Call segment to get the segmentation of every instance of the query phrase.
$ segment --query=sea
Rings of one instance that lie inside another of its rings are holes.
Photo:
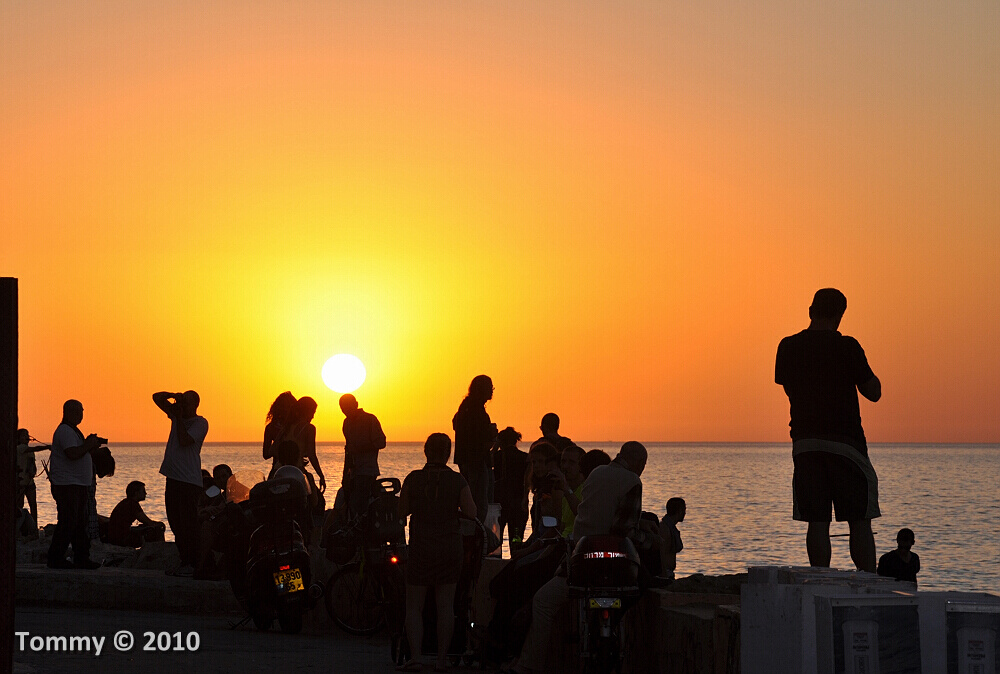
[[[677,577],[698,573],[715,575],[740,573],[759,565],[808,566],[805,544],[806,524],[792,520],[791,486],[792,466],[790,443],[649,443],[649,460],[643,474],[643,509],[663,516],[667,499],[678,495],[687,501],[686,519],[679,526],[685,546],[677,561]],[[896,531],[907,526],[915,532],[914,550],[920,557],[919,588],[927,590],[985,591],[1000,594],[1000,544],[997,539],[1000,508],[1000,445],[961,444],[872,444],[868,451],[878,474],[882,517],[872,521],[879,555],[895,547]],[[111,444],[117,465],[116,474],[97,481],[98,513],[108,516],[131,480],[145,481],[148,495],[143,507],[151,519],[167,521],[163,501],[164,478],[158,474],[164,443]],[[224,462],[237,473],[268,472],[271,462],[261,459],[260,443],[205,442],[201,464],[207,469]],[[380,452],[379,462],[383,477],[403,477],[424,464],[421,442],[393,442]],[[343,443],[319,443],[317,453],[328,482],[328,507],[342,478]],[[832,523],[832,567],[851,569],[847,523]],[[40,523],[56,522],[56,509],[40,467],[36,480]],[[614,457],[621,442],[582,442],[584,449],[602,449]],[[38,452],[39,467],[48,452]]]

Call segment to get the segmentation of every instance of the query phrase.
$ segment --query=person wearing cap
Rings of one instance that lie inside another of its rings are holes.
[[[831,560],[830,525],[832,504],[838,521],[847,521],[850,529],[850,555],[857,569],[874,573],[876,569],[876,550],[870,520],[880,516],[877,476],[870,460],[859,408],[858,393],[874,403],[881,398],[881,383],[870,367],[863,349],[855,338],[840,334],[838,329],[847,307],[846,297],[836,288],[824,288],[816,292],[809,310],[810,323],[807,329],[781,340],[776,355],[775,382],[783,387],[790,403],[790,433],[793,443],[793,519],[808,522],[806,545],[810,565],[829,568]]]

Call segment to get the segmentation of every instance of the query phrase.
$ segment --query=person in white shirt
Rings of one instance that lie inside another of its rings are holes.
[[[181,561],[180,567],[172,571],[172,575],[190,577],[198,560],[199,534],[198,503],[203,490],[200,455],[201,448],[208,431],[208,421],[196,413],[201,400],[197,392],[190,390],[183,393],[158,392],[152,395],[154,403],[171,419],[171,427],[162,462],[159,472],[166,477],[164,503],[170,528],[174,535]]]
[[[94,478],[94,473],[91,452],[107,441],[93,433],[85,437],[77,427],[83,418],[83,404],[71,398],[64,403],[62,421],[55,431],[51,447],[49,474],[52,494],[57,506],[57,525],[47,556],[47,567],[61,569],[73,568],[82,569],[96,569],[101,565],[89,559],[90,541],[87,531],[87,503],[89,496],[88,490]],[[72,543],[74,562],[69,562],[66,558],[67,547]]]

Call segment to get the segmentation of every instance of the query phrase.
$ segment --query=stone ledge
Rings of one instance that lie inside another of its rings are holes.
[[[15,604],[27,605],[205,614],[236,614],[240,608],[227,582],[204,581],[168,576],[161,570],[128,569],[105,567],[91,571],[50,569],[41,564],[24,564],[16,568]]]

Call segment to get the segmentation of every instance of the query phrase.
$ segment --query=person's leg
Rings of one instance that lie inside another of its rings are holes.
[[[50,489],[57,508],[57,523],[48,552],[47,560],[50,566],[65,561],[66,551],[71,540],[70,515],[70,500],[65,486],[52,484]]]
[[[488,486],[486,480],[486,476],[488,469],[484,464],[472,464],[467,466],[467,472],[463,472],[469,485],[477,511],[477,518],[481,520],[485,517],[487,505],[487,492]]]
[[[65,486],[66,492],[67,509],[69,532],[69,538],[73,548],[74,563],[80,565],[89,564],[90,538],[88,532],[88,508],[89,492],[87,487],[78,485]]]
[[[850,536],[850,549],[851,557],[858,570],[876,573],[876,549],[870,520],[849,520]]]
[[[406,583],[406,608],[405,627],[410,648],[410,662],[420,662],[422,654],[423,634],[423,609],[427,590],[427,586],[410,585]]]
[[[164,505],[168,524],[175,538],[175,543],[177,538],[177,532],[180,525],[179,494],[178,488],[179,482],[171,478],[167,478],[165,483],[164,494]]]
[[[93,540],[100,538],[100,528],[96,500],[96,483],[87,488],[87,499],[85,503],[86,511],[86,530],[88,539]]]
[[[807,531],[806,544],[810,565],[816,567],[829,567],[831,560],[831,546],[829,532],[830,522],[809,522]]]
[[[181,509],[179,526],[179,530],[176,534],[178,546],[182,561],[182,565],[194,567],[198,562],[199,541],[200,529],[198,519],[198,501],[202,491],[202,486],[185,483],[180,483],[183,490],[183,498],[179,505]]]
[[[532,619],[530,628],[519,657],[517,666],[519,671],[544,671],[548,652],[551,648],[550,640],[553,623],[559,611],[568,601],[569,595],[566,578],[556,576],[540,588],[532,600]]]
[[[37,526],[38,520],[36,493],[36,486],[33,481],[25,490],[25,494],[29,505],[29,510]]]
[[[435,600],[437,609],[437,651],[436,666],[439,670],[447,668],[448,660],[448,653],[450,649],[454,628],[454,605],[456,589],[455,583],[436,586],[435,591]]]

